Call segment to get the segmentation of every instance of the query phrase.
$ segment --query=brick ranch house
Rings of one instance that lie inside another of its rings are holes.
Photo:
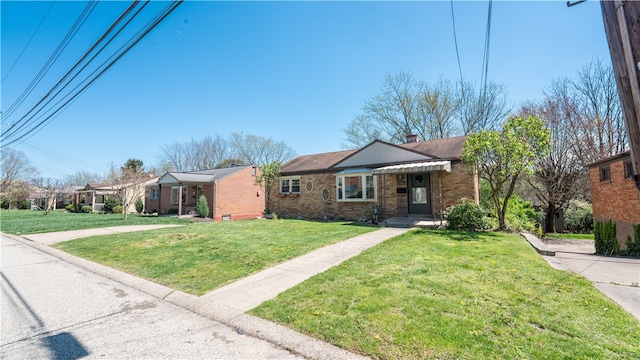
[[[376,140],[360,149],[299,156],[281,165],[279,186],[273,188],[270,198],[271,210],[282,216],[322,219],[337,219],[360,220],[371,219],[376,208],[381,221],[393,217],[423,217],[440,219],[444,209],[455,204],[463,197],[479,202],[479,180],[460,159],[466,136],[417,142],[417,136],[409,135],[405,144],[398,145]]]
[[[634,181],[630,152],[628,151],[596,162],[589,165],[589,173],[594,221],[606,222],[610,220],[616,224],[617,239],[621,249],[626,249],[626,242],[627,236],[634,237],[633,225],[640,224],[640,195]]]
[[[265,204],[263,191],[255,182],[256,176],[260,175],[260,169],[253,165],[245,165],[218,169],[188,172],[167,172],[157,181],[147,186],[145,200],[145,207],[149,213],[168,214],[170,209],[175,209],[178,215],[196,214],[196,201],[202,194],[206,197],[210,211],[209,217],[217,221],[248,219],[262,216]]]

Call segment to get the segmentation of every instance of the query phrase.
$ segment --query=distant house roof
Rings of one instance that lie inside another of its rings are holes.
[[[240,166],[234,166],[225,168],[187,172],[167,172],[154,184],[165,184],[188,183],[199,183],[203,184],[208,183],[212,183],[223,179],[249,167],[253,167],[255,165],[244,165]]]
[[[338,171],[342,169],[354,167],[383,166],[415,162],[446,160],[459,160],[467,136],[460,136],[450,138],[408,143],[398,145],[376,140],[362,148],[358,149],[299,156],[281,165],[281,174],[286,175],[313,172],[328,171]]]

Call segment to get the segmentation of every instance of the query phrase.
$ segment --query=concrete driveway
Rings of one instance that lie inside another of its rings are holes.
[[[555,251],[555,256],[545,256],[548,262],[554,267],[584,276],[606,295],[640,320],[640,259],[634,258],[605,256],[595,255],[594,241],[582,240],[545,240],[544,245],[550,250]]]

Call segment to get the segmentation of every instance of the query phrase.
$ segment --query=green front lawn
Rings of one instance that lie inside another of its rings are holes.
[[[640,322],[611,301],[584,278],[551,268],[520,236],[497,233],[475,233],[417,230],[389,240],[293,288],[252,310],[252,314],[277,322],[354,352],[380,359],[590,359],[640,358]]]
[[[220,286],[324,246],[377,229],[343,222],[316,222],[296,220],[247,220],[216,223],[195,223],[182,227],[78,239],[54,245],[58,249],[188,293],[201,295]]]
[[[118,214],[76,213],[72,213],[61,210],[54,211],[47,215],[40,211],[24,210],[14,210],[8,211],[4,209],[0,211],[0,231],[11,234],[27,234],[74,230],[114,226],[129,225],[174,224],[187,224],[189,221],[172,217],[164,217],[129,214],[128,220],[124,220],[124,215]]]

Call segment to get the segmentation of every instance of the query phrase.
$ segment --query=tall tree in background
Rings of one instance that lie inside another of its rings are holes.
[[[454,89],[450,82],[442,79],[433,84],[418,80],[408,73],[401,72],[395,75],[387,74],[380,92],[365,101],[361,112],[343,129],[345,137],[342,143],[343,148],[361,147],[376,139],[387,141],[393,143],[405,143],[407,133],[418,135],[421,140],[427,140],[469,134],[484,129],[494,129],[502,123],[510,110],[508,103],[508,97],[505,87],[494,83],[489,83],[486,88],[476,89],[472,83],[463,82]]]
[[[256,135],[239,133],[232,133],[230,143],[239,157],[245,160],[249,164],[254,164],[262,167],[273,162],[282,163],[289,160],[295,156],[296,152],[284,142]]]
[[[456,123],[456,117],[460,110],[461,100],[449,81],[441,79],[435,85],[431,86],[425,83],[421,86],[422,90],[419,95],[418,117],[416,129],[417,133],[421,139],[432,139],[447,138],[459,133],[460,125]]]
[[[10,187],[14,181],[20,180],[24,180],[26,181],[37,174],[37,170],[32,166],[30,164],[29,160],[24,152],[6,147],[1,150],[0,181],[0,192],[3,192]]]
[[[178,143],[178,142],[168,145],[164,145],[161,149],[162,153],[159,158],[160,162],[160,170],[165,171],[173,171],[184,172],[213,169],[217,167],[226,159],[237,157],[228,141],[219,135],[214,136],[216,137],[206,136],[198,140],[192,138],[190,142]]]
[[[508,104],[508,95],[504,86],[491,82],[488,83],[486,88],[481,88],[477,89],[474,84],[467,82],[462,82],[459,86],[458,92],[460,96],[458,120],[460,124],[460,131],[462,135],[468,135],[483,130],[493,130],[498,129],[511,110]]]
[[[538,117],[510,117],[503,125],[501,131],[489,130],[482,130],[469,136],[464,146],[461,158],[467,165],[489,184],[491,191],[491,197],[501,230],[506,230],[506,223],[505,219],[508,203],[514,191],[516,183],[523,175],[530,174],[534,171],[534,165],[539,158],[544,157],[549,150],[550,132],[545,126],[544,121]]]
[[[80,171],[73,174],[64,176],[64,183],[71,185],[79,185],[77,186],[85,185],[89,183],[99,183],[103,181],[103,178],[97,174],[86,171]]]
[[[532,188],[536,196],[545,206],[546,232],[556,232],[555,216],[558,209],[566,209],[570,201],[578,197],[586,188],[588,180],[588,175],[575,153],[573,133],[571,127],[576,115],[576,105],[572,99],[563,97],[555,98],[548,97],[544,102],[523,107],[520,116],[540,116],[544,121],[546,126],[550,131],[550,151],[536,161],[536,168],[529,180],[529,184]]]
[[[615,80],[615,76],[612,67],[605,64],[600,60],[595,60],[581,69],[573,80],[565,79],[555,80],[548,92],[556,97],[561,96],[572,98],[576,105],[578,114],[573,121],[573,130],[575,138],[574,145],[581,162],[585,165],[622,152],[626,150],[628,145],[626,131]]]

